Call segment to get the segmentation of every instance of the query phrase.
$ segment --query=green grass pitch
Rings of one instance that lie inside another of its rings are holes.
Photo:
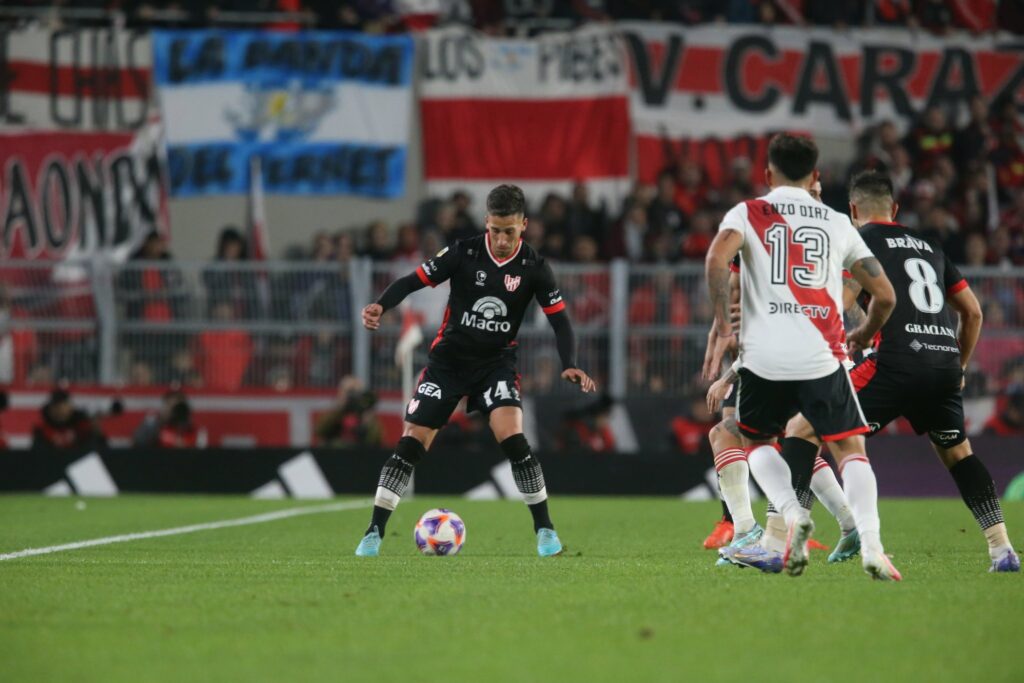
[[[670,499],[554,498],[551,510],[568,553],[558,558],[537,559],[528,514],[521,504],[430,497],[405,501],[393,517],[380,559],[362,559],[351,556],[369,517],[366,509],[310,515],[260,524],[129,542],[0,562],[0,681],[524,681],[858,681],[1020,681],[1024,675],[1019,643],[1024,627],[1024,576],[988,574],[984,539],[959,500],[882,501],[883,538],[905,580],[899,585],[871,582],[855,562],[833,567],[816,551],[803,578],[713,566],[714,554],[699,547],[717,513],[717,503],[685,503]],[[258,501],[241,498],[130,496],[85,502],[29,496],[0,496],[0,553],[108,536],[234,518],[300,505],[293,501]],[[468,532],[463,554],[452,558],[420,557],[411,539],[415,518],[431,506],[453,507],[466,520]],[[1019,544],[1024,528],[1024,504],[1005,505],[1011,535]],[[817,506],[818,539],[834,543],[836,524]]]

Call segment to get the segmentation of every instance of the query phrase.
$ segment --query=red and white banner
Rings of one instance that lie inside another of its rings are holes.
[[[593,197],[615,207],[628,190],[630,171],[629,148],[630,131],[625,56],[621,42],[610,28],[591,28],[575,32],[548,34],[532,40],[495,39],[457,28],[425,32],[419,55],[420,97],[425,180],[429,194],[446,195],[456,189],[466,189],[474,197],[474,208],[483,212],[485,194],[496,184],[511,182],[520,185],[531,200],[538,201],[549,191],[567,195],[576,181],[586,182]]]
[[[820,136],[851,137],[877,121],[892,120],[904,131],[927,106],[936,104],[965,116],[970,98],[980,93],[991,103],[1004,96],[1017,97],[1024,82],[1024,45],[1010,35],[972,37],[964,32],[938,37],[922,32],[880,29],[837,32],[831,29],[773,28],[770,32],[755,26],[712,26],[689,28],[667,24],[626,22],[617,25],[630,56],[631,118],[637,141],[637,170],[640,180],[649,181],[673,160],[670,155],[695,144],[713,162],[730,157],[731,147],[756,145],[768,134],[779,130],[806,131]]]
[[[0,34],[0,258],[52,259],[105,250],[123,258],[151,231],[167,231],[165,177],[160,120],[150,96],[151,43],[147,34],[109,29],[70,29],[51,32],[38,28],[25,28]]]

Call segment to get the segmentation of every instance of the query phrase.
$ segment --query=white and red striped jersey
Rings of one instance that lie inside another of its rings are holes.
[[[873,255],[847,217],[816,201],[803,188],[777,187],[764,197],[739,203],[723,217],[720,230],[736,230],[743,236],[740,276],[741,298],[740,358],[742,365],[763,378],[774,380],[814,379],[833,373],[845,357],[845,336],[842,319],[842,272],[859,260]]]

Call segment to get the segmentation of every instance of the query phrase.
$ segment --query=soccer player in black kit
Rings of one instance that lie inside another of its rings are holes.
[[[966,436],[961,392],[964,375],[980,334],[982,319],[980,304],[963,277],[939,246],[894,221],[898,210],[890,178],[868,170],[852,179],[850,190],[851,220],[860,228],[863,239],[884,268],[897,294],[897,306],[874,340],[874,350],[849,373],[872,436],[897,417],[905,416],[918,434],[928,433],[935,451],[948,470],[988,541],[992,572],[1020,572],[1020,561],[1010,543],[995,485],[986,467],[974,453]],[[821,444],[806,419],[799,414],[788,423],[782,453],[788,462],[810,463]],[[796,485],[807,478],[793,474]],[[859,288],[856,282],[847,280],[845,286]]]
[[[558,555],[563,549],[550,518],[543,472],[523,433],[521,400],[516,366],[517,348],[516,335],[531,301],[536,300],[546,314],[556,336],[557,347],[563,367],[562,378],[578,385],[585,394],[596,389],[593,380],[576,366],[576,340],[550,265],[521,239],[527,225],[524,192],[514,185],[499,185],[487,196],[486,234],[459,241],[422,264],[415,272],[393,282],[375,302],[362,309],[363,325],[371,331],[379,328],[382,313],[397,306],[410,293],[451,280],[451,291],[441,327],[430,348],[429,360],[406,411],[403,435],[381,472],[371,522],[355,554],[359,556],[378,556],[387,521],[402,497],[415,467],[463,397],[468,397],[467,410],[484,412],[501,449],[510,462],[515,481],[533,517],[539,556]]]

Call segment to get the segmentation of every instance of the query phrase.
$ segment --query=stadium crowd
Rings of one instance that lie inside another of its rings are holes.
[[[376,33],[413,31],[453,23],[469,25],[492,35],[518,34],[570,29],[584,22],[620,20],[649,20],[688,24],[721,22],[749,24],[846,27],[851,26],[902,26],[942,34],[951,30],[1024,32],[1024,3],[1020,0],[761,0],[347,0],[222,0],[215,3],[204,0],[28,0],[17,4],[122,12],[129,25],[188,27],[219,25],[263,26],[280,30],[296,30],[303,27],[357,30]]]

